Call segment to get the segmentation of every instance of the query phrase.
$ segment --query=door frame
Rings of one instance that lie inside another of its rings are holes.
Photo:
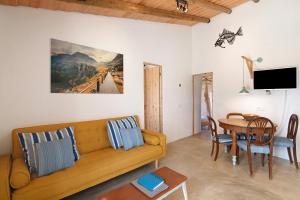
[[[163,132],[163,101],[162,82],[162,65],[155,64],[148,62],[144,62],[143,65],[144,84],[144,125],[146,128],[146,117],[145,100],[145,91],[146,93],[145,86],[145,69],[147,68],[158,67],[159,69],[159,131],[162,132]]]
[[[193,106],[192,110],[193,108],[192,116],[193,126],[192,124],[193,128],[192,127],[193,134],[191,135],[193,135],[197,134],[195,132],[195,83],[194,85],[195,81],[195,78],[199,76],[202,78],[202,74],[193,74],[192,77],[192,88],[193,92],[192,90],[193,98]],[[200,101],[201,103],[201,98]],[[200,114],[201,116],[201,113]]]
[[[195,93],[194,91],[195,87],[194,83],[195,79],[195,77],[200,76],[201,78],[202,79],[203,75],[210,73],[212,73],[212,94],[213,92],[213,72],[206,72],[202,73],[194,74],[192,76],[192,82],[193,98],[193,111],[192,113],[193,117],[192,115],[193,123],[193,135],[198,134],[196,133],[195,132],[195,121],[194,123],[195,117]],[[213,94],[212,96],[212,100],[211,98],[212,104],[211,111],[211,115],[213,115],[213,107],[214,109],[213,102]],[[201,88],[202,86],[202,80],[201,81]],[[202,102],[202,99],[199,100]],[[200,116],[202,112],[203,111],[201,111]],[[200,106],[202,106],[201,104]],[[202,98],[202,95],[201,96]],[[200,122],[201,124],[201,121]]]

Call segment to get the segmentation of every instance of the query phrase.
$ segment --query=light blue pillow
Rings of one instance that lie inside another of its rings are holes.
[[[144,145],[144,142],[140,127],[139,129],[137,126],[136,128],[129,128],[125,129],[125,128],[120,129],[120,133],[123,143],[124,148],[126,151],[134,147],[140,146]]]
[[[125,128],[133,128],[138,127],[138,124],[134,116],[132,116],[118,120],[109,120],[107,123],[107,127],[108,137],[112,147],[115,149],[121,148],[123,146],[123,142],[120,133],[120,129]]]
[[[48,142],[38,143],[34,144],[35,148],[37,167],[36,172],[38,176],[43,176],[69,167],[73,165],[74,163],[74,156],[72,142],[70,137],[67,137],[64,139]]]
[[[60,129],[51,131],[36,132],[28,133],[18,133],[19,140],[21,144],[23,152],[24,152],[25,162],[26,163],[28,168],[31,173],[35,173],[37,168],[36,163],[36,159],[34,153],[34,144],[47,142],[64,139],[65,138],[70,138],[73,146],[73,150],[74,158],[75,161],[79,160],[80,156],[76,145],[76,141],[74,135],[74,128],[72,127],[68,127]]]

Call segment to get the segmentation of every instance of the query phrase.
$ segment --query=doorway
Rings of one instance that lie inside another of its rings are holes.
[[[144,111],[145,129],[148,129],[154,131],[161,132],[163,131],[162,106],[162,67],[159,65],[148,63],[144,63]]]
[[[203,130],[207,130],[208,128],[208,116],[212,116],[213,107],[213,73],[211,72],[207,72],[209,73],[205,73],[193,75],[193,134],[195,134],[199,133]]]

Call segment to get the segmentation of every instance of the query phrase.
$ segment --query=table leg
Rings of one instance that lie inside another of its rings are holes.
[[[159,167],[159,161],[157,160],[155,160],[155,169],[158,169]]]
[[[237,146],[236,135],[236,131],[234,130],[231,131],[232,137],[232,145],[231,149],[232,159],[232,163],[235,167],[236,163],[236,154]]]
[[[184,182],[182,183],[182,187],[184,198],[184,200],[188,200],[187,190],[186,187],[186,182]]]
[[[237,156],[232,156],[232,163],[235,167],[236,166],[237,158]]]

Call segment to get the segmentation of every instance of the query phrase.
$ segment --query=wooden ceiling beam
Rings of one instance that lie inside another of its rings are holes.
[[[229,14],[233,13],[232,12],[232,9],[229,8],[218,4],[212,2],[207,0],[192,0],[193,3],[197,4],[201,4],[201,6],[205,6],[214,10],[222,12]]]
[[[191,15],[186,13],[180,13],[175,11],[171,11],[155,8],[145,6],[141,4],[132,3],[118,0],[60,0],[60,1],[74,4],[78,4],[83,5],[103,8],[110,9],[114,10],[125,11],[129,13],[135,13],[149,15],[153,16],[179,20],[197,22],[209,23],[211,19],[195,15]]]

